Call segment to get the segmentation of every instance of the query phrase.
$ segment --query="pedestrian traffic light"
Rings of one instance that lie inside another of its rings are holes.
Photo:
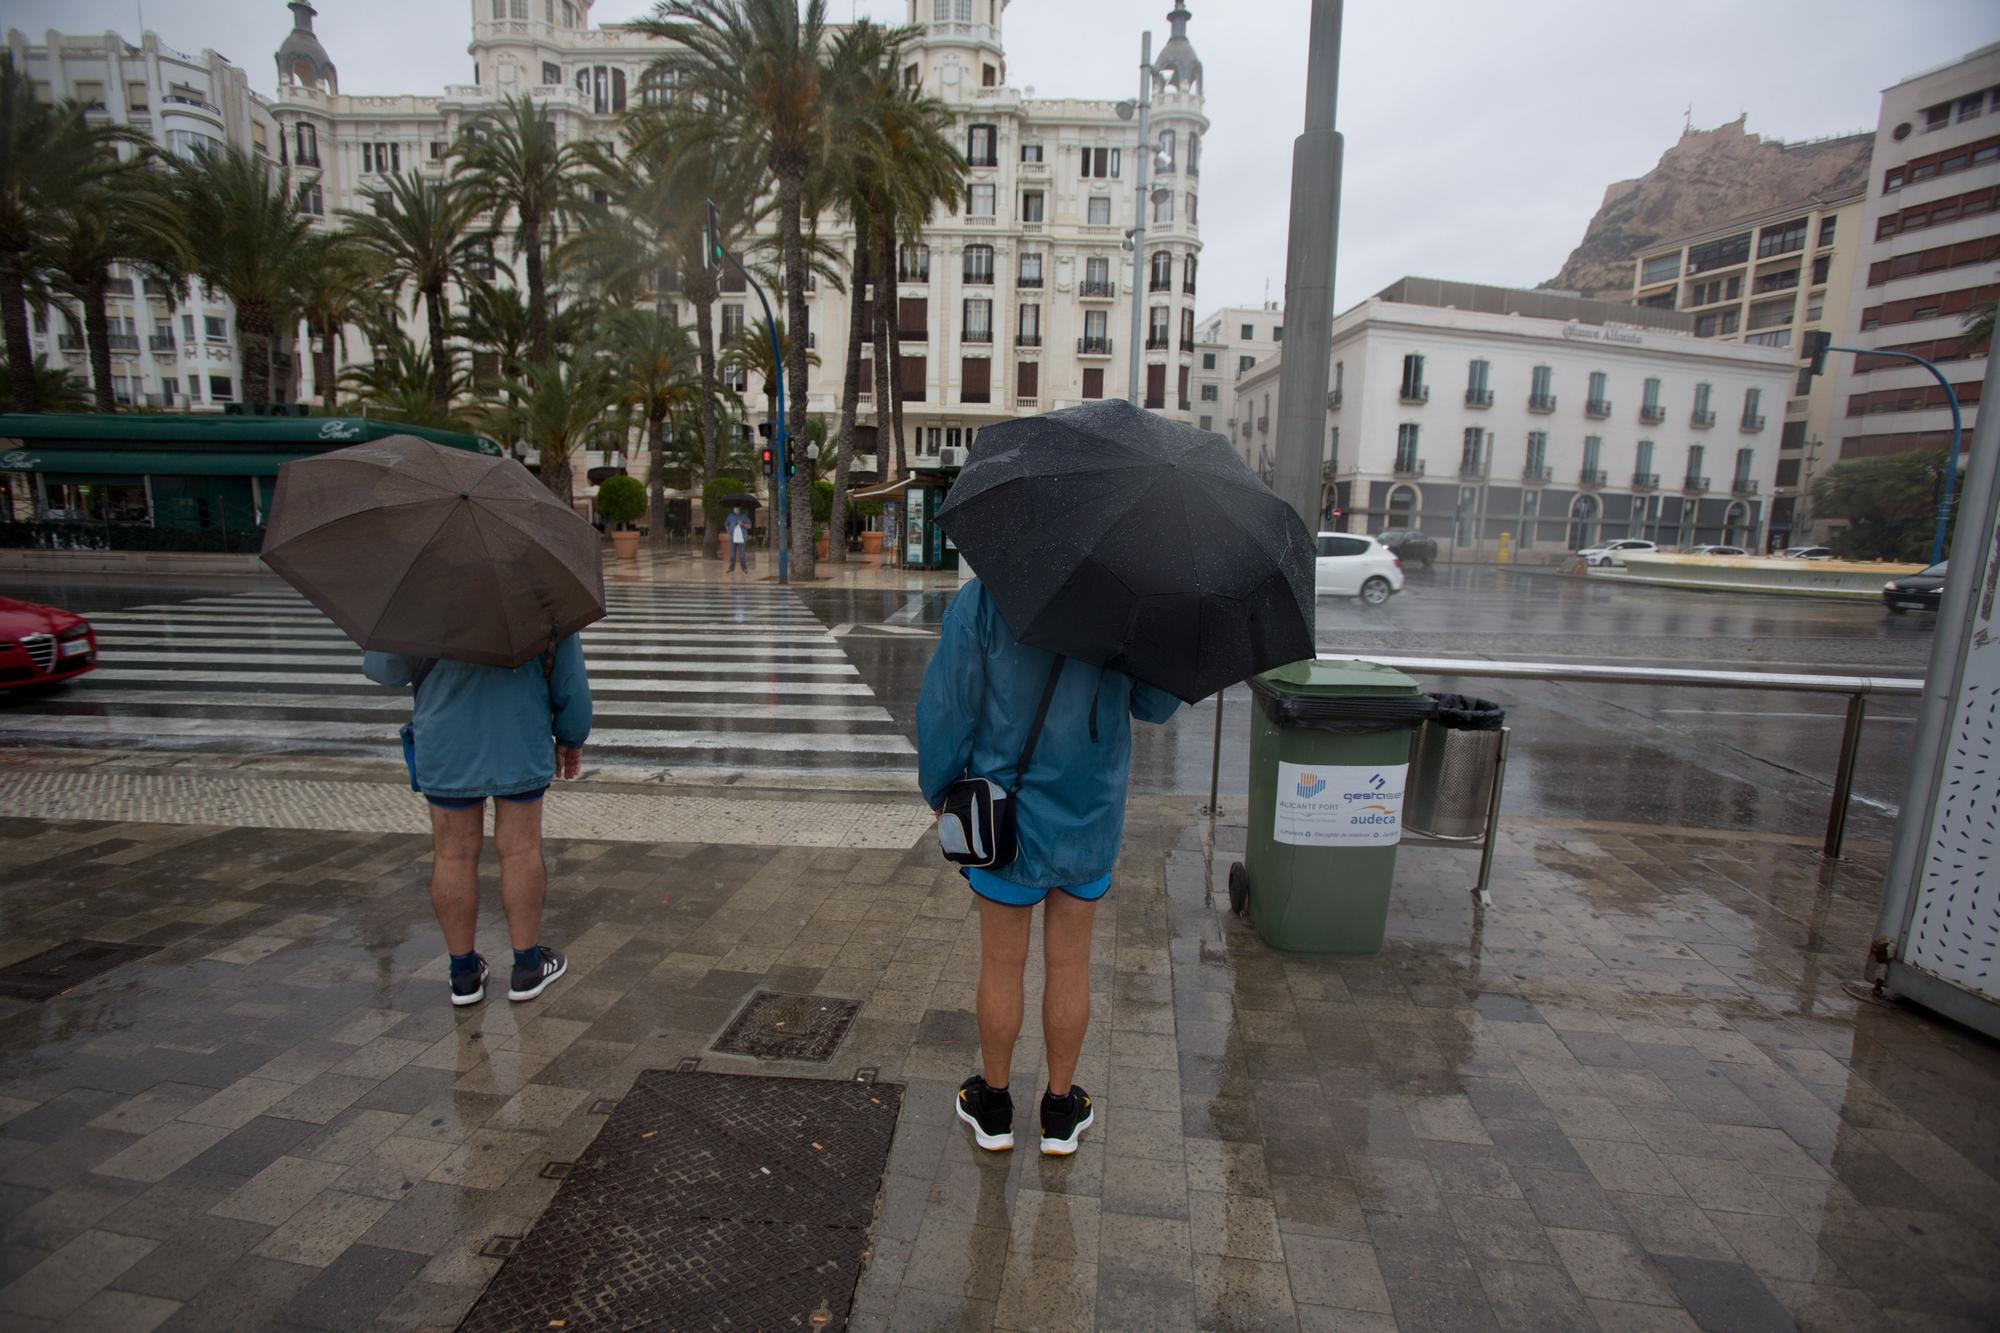
[[[710,200],[706,208],[706,219],[702,233],[703,246],[702,259],[704,269],[713,271],[722,269],[724,262],[724,251],[721,239],[717,210]]]
[[[1803,349],[1805,359],[1809,361],[1808,378],[1823,373],[1825,369],[1825,361],[1831,345],[1831,333],[1826,331],[1814,330],[1804,334]]]
[[[786,455],[785,474],[788,479],[794,478],[796,471],[796,450],[788,450]]]
[[[758,423],[757,428],[758,434],[767,440],[773,438],[774,422],[767,420]]]
[[[761,463],[763,475],[767,477],[772,477],[775,471],[774,456],[774,450],[768,447],[761,450]]]

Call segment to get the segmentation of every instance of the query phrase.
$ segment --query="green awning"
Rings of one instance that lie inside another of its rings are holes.
[[[204,446],[224,451],[290,447],[307,454],[406,433],[450,447],[497,455],[503,452],[498,443],[485,436],[412,425],[381,418],[241,416],[206,414],[122,414],[47,413],[41,414],[0,414],[0,455],[20,444],[47,442],[87,448],[119,445]]]
[[[299,453],[117,450],[61,448],[25,448],[0,451],[0,472],[33,472],[63,474],[94,474],[208,476],[275,476],[281,464],[307,455]]]

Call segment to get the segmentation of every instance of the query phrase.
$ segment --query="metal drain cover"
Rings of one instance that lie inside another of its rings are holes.
[[[719,1053],[736,1054],[767,1060],[825,1062],[831,1057],[856,1017],[860,1002],[823,996],[802,996],[759,991],[744,1005],[711,1048]]]
[[[460,1333],[501,1333],[550,1328],[844,1328],[904,1090],[898,1085],[657,1070],[643,1072],[460,1325]]]
[[[47,1000],[124,964],[158,952],[159,947],[76,939],[0,969],[0,997],[31,1001]]]

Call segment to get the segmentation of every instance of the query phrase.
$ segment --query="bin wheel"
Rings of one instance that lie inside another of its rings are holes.
[[[1231,911],[1239,917],[1246,912],[1249,896],[1249,888],[1246,868],[1242,862],[1233,862],[1228,873],[1228,892]]]

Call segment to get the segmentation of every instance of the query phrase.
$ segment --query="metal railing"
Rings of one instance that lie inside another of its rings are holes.
[[[1086,279],[1079,283],[1079,297],[1111,299],[1116,296],[1116,284],[1114,280],[1100,280]]]
[[[1465,394],[1465,402],[1468,407],[1491,407],[1494,401],[1494,391],[1490,389],[1476,389],[1468,388]]]
[[[1612,410],[1612,401],[1607,399],[1590,399],[1586,401],[1585,410],[1586,416],[1596,419],[1604,419],[1610,417]]]
[[[1843,847],[1859,742],[1869,696],[1921,697],[1925,683],[1922,678],[1846,675],[1816,675],[1680,668],[1636,667],[1567,662],[1506,661],[1319,653],[1319,661],[1366,661],[1415,675],[1583,683],[1641,685],[1840,695],[1847,699],[1843,731],[1821,851],[1829,859],[1839,859]],[[1215,727],[1216,762],[1212,770],[1209,810],[1217,809],[1221,723],[1221,695],[1218,691]]]
[[[1528,399],[1528,411],[1538,413],[1551,413],[1555,410],[1557,403],[1556,395],[1549,394],[1531,394]]]
[[[1642,405],[1639,415],[1642,424],[1653,425],[1662,424],[1666,418],[1666,409],[1659,405]]]
[[[1690,423],[1693,428],[1704,429],[1712,427],[1715,421],[1715,413],[1711,411],[1698,411],[1691,412]]]

